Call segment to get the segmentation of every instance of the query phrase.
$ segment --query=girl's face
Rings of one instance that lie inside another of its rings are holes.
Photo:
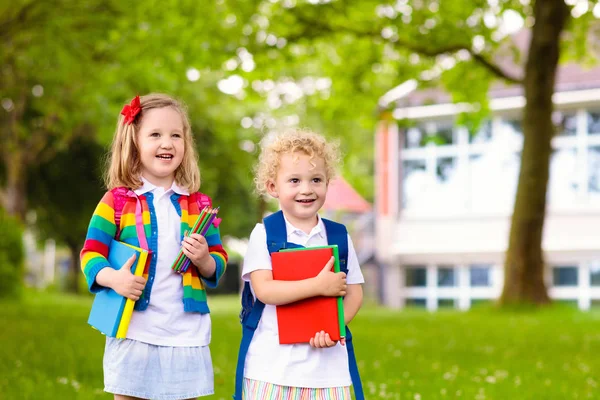
[[[324,160],[318,156],[311,160],[309,156],[302,152],[282,154],[276,180],[268,183],[267,187],[269,194],[278,199],[281,208],[288,221],[297,228],[310,231],[317,223],[317,213],[325,202],[327,191],[327,175]]]
[[[185,148],[183,121],[178,111],[171,107],[152,109],[145,111],[137,135],[137,140],[140,156],[142,175],[153,184],[166,189],[170,188],[174,180],[175,172],[183,160]]]

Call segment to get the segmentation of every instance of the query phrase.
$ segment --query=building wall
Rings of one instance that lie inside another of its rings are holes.
[[[502,287],[502,264],[507,242],[520,162],[522,138],[519,116],[520,101],[498,100],[504,103],[477,131],[469,132],[466,128],[456,126],[453,113],[444,113],[439,105],[419,108],[418,113],[407,110],[393,114],[406,117],[400,130],[378,128],[378,152],[387,151],[385,158],[378,155],[378,171],[388,171],[378,177],[377,204],[385,203],[385,210],[378,206],[377,229],[377,257],[385,266],[384,300],[387,305],[394,307],[409,305],[425,306],[432,311],[445,305],[467,310],[474,302],[498,298]],[[550,296],[556,299],[575,302],[583,310],[600,301],[600,207],[600,96],[588,91],[583,94],[560,93],[557,111],[552,117],[557,126],[557,135],[554,139],[548,194],[548,210],[543,243],[547,264],[547,281]],[[472,268],[488,268],[489,285],[472,285]],[[394,181],[389,181],[391,167],[397,171]],[[387,182],[381,182],[384,175],[389,178]]]
[[[397,308],[408,306],[422,307],[432,311],[447,307],[465,310],[478,303],[494,301],[498,298],[502,290],[503,278],[503,264],[485,263],[457,264],[442,263],[438,264],[398,264],[390,268],[387,280],[388,289],[397,288],[401,290],[390,290],[386,299],[386,305]],[[545,279],[551,297],[557,301],[571,303],[584,311],[596,306],[600,306],[600,258],[593,260],[584,260],[549,264],[546,270]]]

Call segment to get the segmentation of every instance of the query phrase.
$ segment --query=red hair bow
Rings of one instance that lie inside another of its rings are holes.
[[[132,124],[136,117],[139,113],[141,111],[140,98],[141,97],[137,96],[132,99],[131,103],[124,106],[121,113],[124,117],[124,124]]]

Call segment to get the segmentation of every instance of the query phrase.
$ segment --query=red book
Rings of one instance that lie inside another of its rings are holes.
[[[280,344],[309,343],[310,339],[314,337],[317,332],[326,331],[332,340],[337,341],[345,336],[345,330],[342,297],[329,297],[319,296],[280,306],[276,306]],[[323,247],[289,249],[271,254],[273,279],[289,281],[303,280],[317,276],[332,256],[336,258],[333,270],[339,273],[339,259],[337,246],[325,246]]]

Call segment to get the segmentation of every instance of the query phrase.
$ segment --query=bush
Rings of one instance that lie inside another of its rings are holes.
[[[19,297],[23,286],[24,262],[23,227],[16,218],[9,217],[0,207],[0,298],[14,297]]]

